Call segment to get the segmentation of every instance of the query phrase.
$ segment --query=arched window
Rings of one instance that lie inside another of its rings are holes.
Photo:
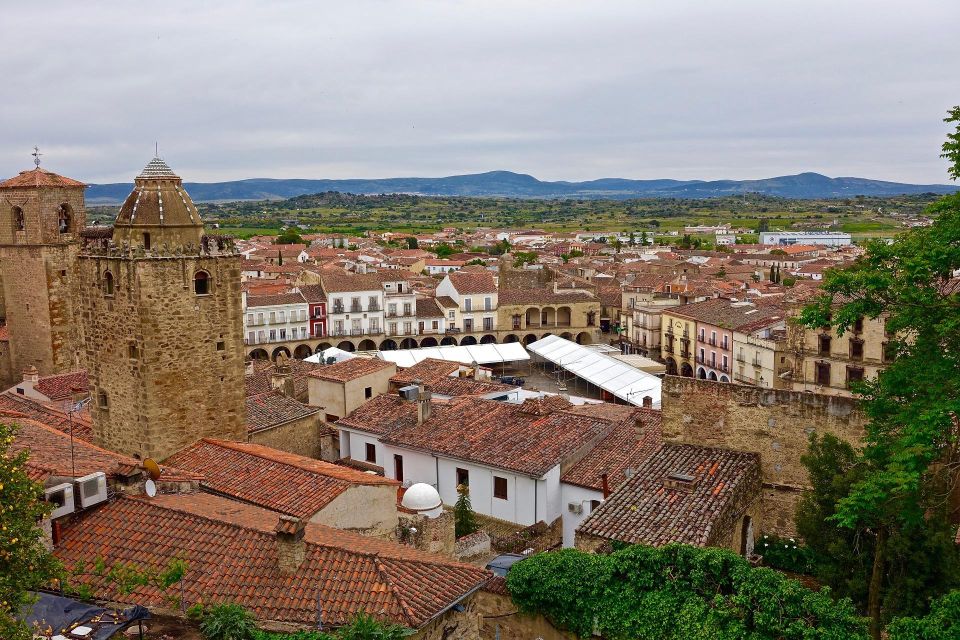
[[[25,230],[25,217],[22,208],[18,206],[13,206],[12,212],[13,230],[16,232]]]
[[[72,211],[70,205],[62,202],[58,209],[58,230],[60,234],[72,233]]]
[[[104,272],[104,294],[107,296],[114,296],[114,275],[109,271]]]
[[[210,275],[205,271],[202,270],[195,273],[194,280],[195,295],[206,295],[210,293]]]

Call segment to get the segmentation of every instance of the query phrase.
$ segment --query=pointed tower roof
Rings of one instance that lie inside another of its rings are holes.
[[[155,157],[144,168],[136,178],[134,188],[121,207],[115,222],[114,241],[127,241],[132,246],[144,245],[157,246],[164,244],[171,246],[199,245],[203,232],[203,223],[196,207],[182,186],[182,180],[162,159]]]

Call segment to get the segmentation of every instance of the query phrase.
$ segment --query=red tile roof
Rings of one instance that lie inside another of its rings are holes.
[[[67,413],[52,408],[36,400],[12,393],[0,393],[0,413],[5,412],[26,417],[40,422],[69,435],[72,432],[74,438],[80,439],[89,442],[93,441],[92,425],[89,416],[86,412],[76,413],[71,418]]]
[[[469,397],[459,397],[444,403],[435,402],[429,419],[417,426],[415,415],[412,424],[404,420],[405,426],[388,431],[380,440],[386,444],[416,449],[512,471],[535,477],[541,476],[593,439],[610,430],[612,426],[609,421],[557,411],[542,415],[525,412],[523,405]],[[415,411],[414,403],[405,403]],[[347,419],[347,427],[351,422],[352,414]]]
[[[665,444],[643,463],[634,476],[625,482],[578,527],[578,532],[618,541],[658,546],[674,542],[703,546],[709,543],[715,528],[731,519],[733,505],[740,498],[759,493],[761,486],[759,454],[689,445]],[[687,489],[670,487],[665,483],[670,474],[688,475],[694,477],[694,487]]]
[[[152,499],[123,496],[74,518],[62,530],[62,541],[54,553],[69,567],[101,557],[109,567],[121,562],[145,569],[164,570],[172,559],[180,558],[187,564],[181,590],[187,604],[232,601],[250,609],[261,622],[271,621],[315,626],[319,601],[325,626],[341,626],[361,612],[412,628],[419,628],[487,582],[491,573],[478,567],[427,554],[402,545],[314,524],[307,524],[305,531],[305,556],[301,566],[290,575],[279,571],[278,542],[274,530],[280,518],[275,512],[205,493],[182,495],[162,495]],[[78,579],[91,586],[98,597],[117,600],[120,596],[115,582],[88,572]],[[166,604],[166,596],[152,587],[138,587],[128,598],[149,607]]]
[[[562,482],[600,491],[604,490],[602,476],[606,473],[609,489],[615,489],[625,481],[628,468],[636,470],[662,446],[661,414],[659,410],[638,408],[603,403],[599,405],[586,404],[571,408],[569,412],[581,415],[590,415],[615,421],[617,426],[605,437],[579,462],[567,470],[561,477]]]
[[[330,365],[327,365],[311,372],[308,376],[323,380],[337,382],[346,382],[390,368],[395,370],[395,364],[375,358],[368,358],[356,357]]]
[[[252,443],[204,439],[172,456],[166,463],[179,468],[204,474],[203,486],[223,495],[282,513],[305,519],[309,519],[352,486],[400,485],[396,481],[337,465],[289,453]]]
[[[86,394],[88,390],[88,376],[86,370],[81,370],[75,372],[41,377],[33,388],[51,400],[58,401],[71,399],[74,394]]]
[[[374,274],[355,274],[342,271],[338,273],[322,273],[321,280],[324,290],[328,293],[338,293],[372,291],[382,291],[381,279]]]
[[[20,427],[10,450],[16,452],[26,449],[30,452],[30,464],[50,470],[54,476],[79,477],[100,471],[109,476],[126,475],[131,471],[140,467],[140,462],[136,459],[107,450],[74,437],[72,444],[69,435],[41,422],[17,415],[13,411],[0,412],[0,419],[11,422]],[[160,481],[183,481],[200,479],[200,475],[190,472],[186,472],[164,464]]]
[[[291,422],[304,419],[320,412],[320,408],[306,405],[293,398],[287,397],[280,390],[246,397],[247,426],[250,434]]]
[[[439,378],[451,376],[459,370],[461,365],[457,362],[443,360],[432,358],[427,358],[412,366],[400,369],[395,375],[390,378],[390,383],[403,384],[408,384],[415,380],[419,380],[425,382],[431,382]]]
[[[306,300],[299,291],[294,293],[285,293],[270,295],[261,295],[255,296],[249,295],[247,298],[247,308],[286,305],[298,305],[296,304],[307,305]]]
[[[87,187],[84,183],[68,178],[67,178],[38,167],[32,170],[22,171],[18,175],[1,182],[0,183],[0,189],[9,189],[25,187]]]
[[[272,383],[272,375],[276,371],[275,364],[267,360],[254,360],[254,373],[245,377],[245,390],[247,397],[267,393],[273,390]],[[294,378],[295,396],[301,399],[306,399],[308,392],[308,385],[307,380],[309,372],[319,369],[322,365],[295,359],[288,359],[284,362],[291,370],[291,374]]]
[[[496,293],[497,289],[495,281],[491,272],[485,270],[479,271],[465,271],[453,272],[447,275],[457,292],[462,295],[466,295],[488,293]]]

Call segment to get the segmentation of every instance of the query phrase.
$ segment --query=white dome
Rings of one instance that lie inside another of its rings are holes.
[[[441,507],[442,503],[439,493],[433,486],[425,483],[417,483],[408,488],[404,494],[401,503],[402,507],[421,513],[437,510]]]

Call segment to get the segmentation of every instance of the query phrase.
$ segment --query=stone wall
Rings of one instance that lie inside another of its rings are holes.
[[[465,608],[462,612],[451,608],[434,620],[428,623],[409,637],[413,640],[478,640],[480,636],[480,630],[481,618],[477,610],[476,595],[465,598],[459,603]]]
[[[861,444],[866,419],[854,399],[804,392],[764,389],[743,385],[667,376],[662,387],[662,420],[664,441],[755,452],[760,455],[763,484],[763,530],[781,535],[795,535],[793,517],[800,494],[808,485],[808,476],[799,459],[807,451],[810,435],[829,433],[855,445]]]
[[[423,515],[409,512],[399,512],[399,523],[397,529],[396,538],[400,543],[412,546],[422,551],[449,556],[453,556],[455,541],[455,520],[452,511],[445,510],[435,518],[429,518]]]
[[[520,613],[508,594],[490,590],[481,590],[474,597],[476,609],[482,620],[480,636],[484,640],[533,640],[537,638],[544,640],[576,640],[576,635],[556,629],[543,615]]]
[[[397,485],[379,485],[369,486],[357,485],[348,489],[328,504],[312,518],[311,522],[323,524],[335,528],[380,538],[391,539],[395,536],[398,524]]]
[[[204,436],[246,441],[244,370],[239,255],[217,256],[132,257],[81,255],[78,261],[82,325],[90,380],[94,433],[97,443],[120,453],[161,460]],[[194,274],[202,269],[208,273],[212,282],[209,295],[194,294]],[[113,275],[114,292],[108,295],[105,286],[107,270]]]
[[[322,414],[317,413],[299,420],[295,420],[266,429],[262,429],[249,434],[248,441],[310,458],[332,461],[339,457],[336,432],[329,427],[322,419]]]

